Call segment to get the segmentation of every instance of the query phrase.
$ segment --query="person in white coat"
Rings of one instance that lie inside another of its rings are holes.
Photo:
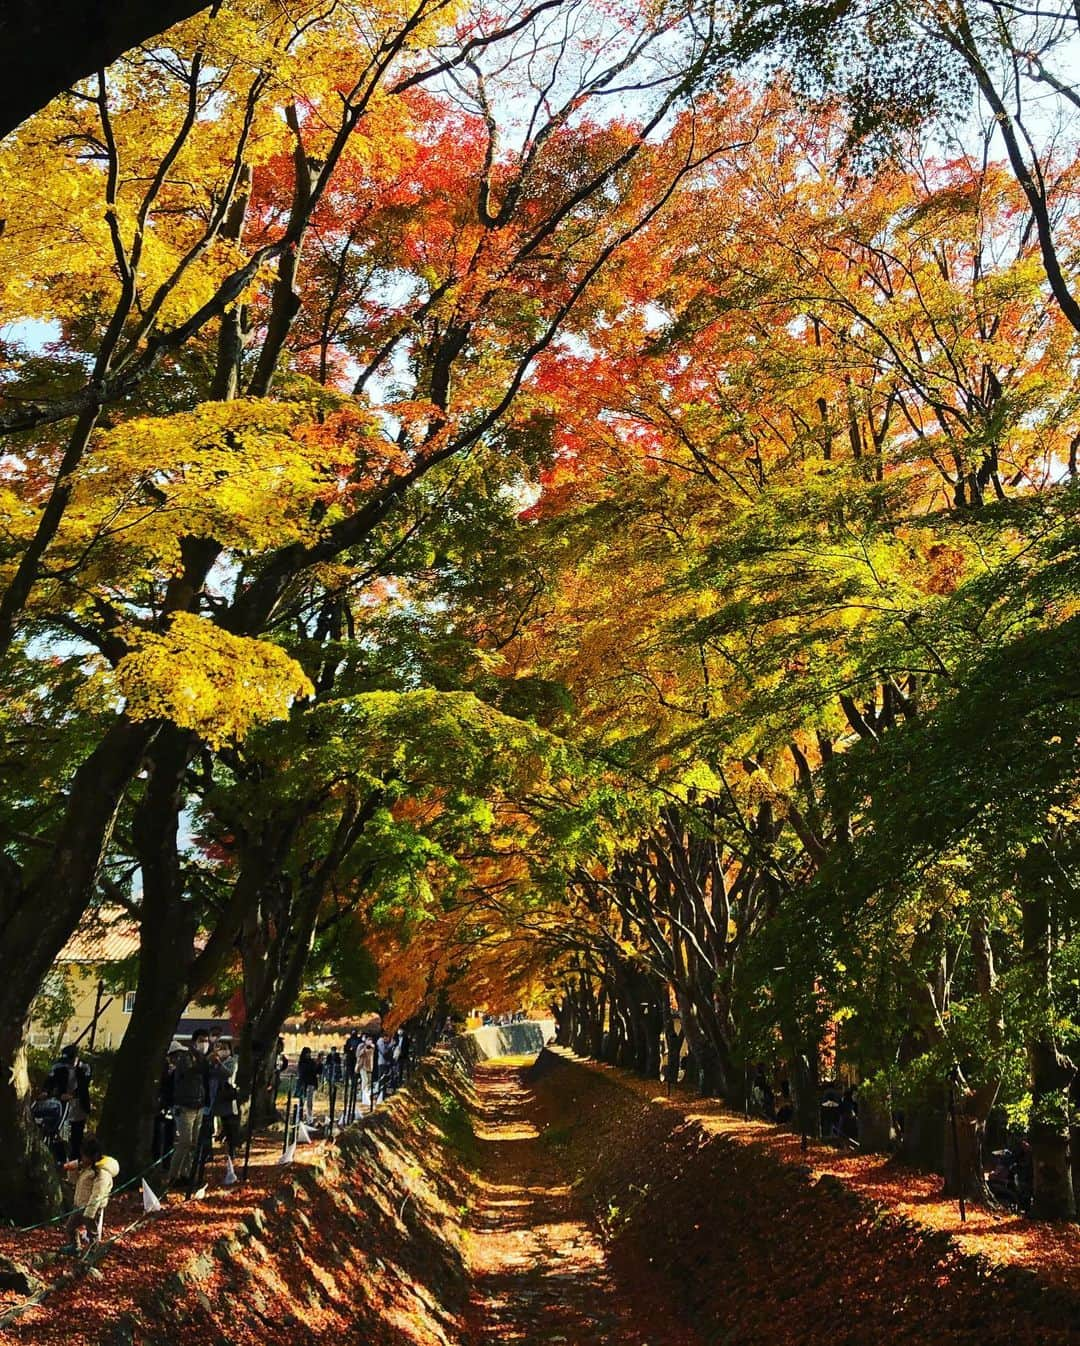
[[[114,1158],[105,1155],[101,1145],[95,1136],[88,1134],[83,1137],[79,1159],[72,1162],[77,1172],[74,1196],[74,1209],[67,1222],[66,1228],[76,1246],[82,1246],[96,1234],[99,1220],[106,1208],[119,1172],[119,1164]]]

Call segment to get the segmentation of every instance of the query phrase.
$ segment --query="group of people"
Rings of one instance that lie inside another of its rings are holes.
[[[853,1085],[842,1087],[836,1081],[828,1081],[821,1086],[819,1100],[822,1137],[848,1141],[855,1146],[859,1140],[859,1109]],[[754,1070],[750,1088],[750,1101],[756,1110],[770,1120],[782,1125],[790,1124],[795,1117],[790,1084],[786,1076],[774,1082],[762,1064]]]
[[[91,1238],[103,1215],[119,1171],[119,1162],[106,1154],[98,1138],[86,1130],[92,1109],[90,1086],[92,1075],[89,1063],[82,1059],[78,1043],[64,1047],[48,1074],[31,1107],[31,1113],[43,1139],[61,1169],[74,1185],[73,1209],[66,1222],[66,1229],[75,1247],[80,1248]]]
[[[316,1096],[324,1087],[333,1095],[335,1112],[340,1108],[340,1121],[350,1121],[356,1110],[388,1096],[407,1078],[411,1056],[411,1040],[404,1028],[400,1026],[394,1034],[383,1031],[377,1035],[353,1029],[340,1049],[334,1047],[328,1053],[314,1052],[307,1046],[301,1050],[296,1066],[296,1095],[300,1103],[301,1116],[307,1125],[314,1125]],[[279,1057],[279,1073],[287,1069],[288,1063]]]
[[[167,1181],[170,1188],[190,1187],[200,1176],[215,1140],[222,1141],[230,1170],[240,1151],[240,1096],[237,1086],[238,1059],[229,1040],[216,1030],[196,1030],[186,1043],[176,1040],[170,1044],[159,1084],[153,1156],[161,1161],[171,1152]]]
[[[238,1059],[228,1038],[216,1030],[198,1029],[186,1040],[171,1041],[159,1081],[153,1140],[154,1160],[166,1167],[166,1187],[189,1191],[200,1182],[216,1143],[222,1146],[226,1162],[226,1182],[235,1179],[234,1165],[241,1153],[241,1096],[237,1085]],[[31,1111],[43,1139],[74,1188],[74,1209],[67,1226],[77,1247],[93,1234],[108,1203],[120,1167],[86,1126],[92,1115],[91,1070],[75,1043],[62,1049],[36,1096]],[[324,1085],[335,1091],[341,1121],[351,1121],[359,1107],[388,1096],[408,1077],[412,1044],[404,1027],[375,1034],[352,1030],[342,1047],[316,1053],[306,1046],[300,1053],[295,1072],[296,1092],[305,1122],[313,1125],[315,1096]],[[273,1086],[275,1098],[282,1075],[290,1071],[283,1040],[278,1040]]]

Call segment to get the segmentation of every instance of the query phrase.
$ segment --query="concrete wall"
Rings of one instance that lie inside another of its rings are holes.
[[[555,1034],[555,1019],[529,1020],[515,1024],[475,1029],[463,1035],[462,1046],[465,1055],[472,1061],[481,1061],[497,1057],[537,1054]]]

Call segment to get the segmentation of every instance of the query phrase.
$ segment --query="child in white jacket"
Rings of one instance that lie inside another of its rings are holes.
[[[96,1230],[99,1217],[107,1206],[119,1168],[118,1161],[105,1154],[97,1138],[89,1134],[84,1136],[77,1166],[73,1211],[67,1222],[67,1230],[77,1247],[82,1247]]]

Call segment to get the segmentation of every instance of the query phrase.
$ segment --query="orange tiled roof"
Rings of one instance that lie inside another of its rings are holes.
[[[99,909],[71,936],[56,960],[62,963],[113,963],[123,961],[139,951],[139,932],[137,924],[128,913],[121,908]]]

